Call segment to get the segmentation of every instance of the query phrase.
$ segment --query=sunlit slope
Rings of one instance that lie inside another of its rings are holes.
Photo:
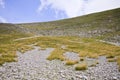
[[[0,23],[0,34],[18,34],[22,33],[20,34],[28,33],[30,32],[25,32],[28,30],[24,28],[24,27],[13,24],[9,23]]]
[[[55,48],[55,50],[46,58],[49,60],[58,59],[62,60],[66,60],[65,56],[63,54],[66,52],[74,52],[78,54],[79,56],[83,58],[83,59],[87,57],[92,58],[97,58],[102,55],[106,56],[110,62],[115,61],[117,62],[120,67],[120,47],[102,42],[98,39],[103,39],[109,42],[116,42],[120,43],[120,9],[115,9],[113,10],[97,13],[91,14],[79,17],[68,19],[61,20],[57,21],[48,22],[40,23],[36,23],[16,24],[11,24],[1,23],[0,26],[0,65],[5,64],[3,63],[8,62],[17,61],[17,57],[16,52],[18,51],[24,53],[33,49],[34,47],[30,45],[32,45],[41,47],[41,49],[51,48]],[[77,63],[76,61],[72,61],[68,60],[68,65],[71,64]],[[35,36],[37,35],[44,35],[42,36]],[[32,35],[32,39],[31,37]]]
[[[28,32],[27,34],[26,31],[24,28],[16,26],[17,25],[5,23],[0,23],[0,44],[4,43],[8,43],[9,42],[13,39],[19,38],[23,37],[28,36]]]
[[[0,34],[17,33],[24,33],[22,34],[29,33],[35,35],[56,36],[73,36],[88,37],[92,37],[100,39],[102,39],[113,42],[120,42],[120,8],[112,10],[96,13],[87,15],[73,18],[61,20],[48,22],[37,23],[15,24],[6,24],[0,23]]]
[[[120,8],[112,10],[96,13],[87,15],[73,18],[61,20],[49,22],[39,23],[32,23],[22,24],[18,24],[19,26],[23,26],[24,28],[29,29],[30,32],[34,34],[41,35],[50,35],[59,36],[63,35],[61,36],[67,35],[74,36],[91,37],[98,37],[104,39],[104,38],[106,39],[110,39],[116,41],[116,40],[118,41],[119,40],[120,32]]]

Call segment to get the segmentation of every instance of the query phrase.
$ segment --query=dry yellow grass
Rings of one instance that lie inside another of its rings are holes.
[[[106,58],[114,58],[115,56],[116,55],[110,53],[106,55]]]
[[[46,48],[41,48],[38,50],[46,50]]]
[[[86,70],[87,68],[87,64],[84,62],[80,64],[78,64],[75,66],[75,70]]]
[[[87,57],[88,52],[84,51],[80,51],[79,56],[82,57]]]
[[[85,57],[94,58],[98,58],[98,56],[103,55],[108,57],[106,58],[111,58],[117,56],[119,56],[120,54],[120,47],[112,45],[107,44],[102,42],[97,41],[94,39],[90,38],[86,38],[72,37],[73,36],[69,37],[64,36],[62,37],[45,36],[41,37],[38,37],[29,39],[19,40],[17,41],[11,40],[8,42],[5,41],[4,43],[0,43],[0,54],[4,56],[5,55],[7,54],[8,56],[7,52],[15,52],[10,54],[16,54],[16,51],[19,51],[23,53],[32,49],[34,49],[30,46],[27,45],[35,44],[36,43],[35,47],[36,46],[40,46],[42,50],[43,49],[50,48],[55,48],[55,50],[49,55],[47,59],[50,60],[57,59],[61,60],[65,60],[65,56],[63,56],[64,53],[68,51],[69,52],[75,52],[79,54],[79,56],[85,58]],[[65,47],[66,45],[65,49],[60,47],[64,45]],[[10,58],[14,59],[16,57],[14,56]],[[2,63],[5,61],[1,62],[3,61],[0,62]]]
[[[33,47],[28,45],[24,45],[20,47],[19,46],[18,51],[22,52],[20,53],[26,53],[24,52],[29,51],[33,49]]]
[[[65,64],[68,65],[73,65],[78,63],[78,61],[72,60],[67,60]]]
[[[4,64],[5,61],[4,61],[0,59],[0,65]]]
[[[51,53],[47,58],[47,60],[52,60],[57,59],[62,61],[65,60],[65,57],[63,56],[64,50],[63,50],[60,48],[56,48],[56,49],[51,52]]]
[[[94,53],[89,53],[88,56],[90,58],[98,58],[100,56],[98,54]]]

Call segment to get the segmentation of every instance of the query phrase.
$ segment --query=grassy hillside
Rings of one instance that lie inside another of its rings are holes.
[[[109,40],[115,42],[117,41],[120,42],[119,37],[120,39],[120,22],[119,24],[120,20],[120,8],[112,10],[96,13],[87,15],[74,18],[61,20],[49,22],[39,23],[32,23],[22,24],[18,24],[16,25],[22,26],[27,29],[29,29],[30,32],[37,35],[44,35],[65,36],[65,35],[68,36],[72,36],[89,37],[97,37],[97,38]]]
[[[19,45],[14,42],[15,39],[20,38],[27,37],[31,35],[27,33],[26,33],[24,29],[21,27],[19,27],[13,24],[10,24],[0,23],[0,65],[6,62],[18,61],[17,60],[16,56],[17,58],[16,52],[19,46],[20,49],[20,45],[22,47],[23,46],[24,48],[24,45],[23,44],[19,44]]]
[[[2,64],[6,62],[17,61],[16,58],[17,58],[16,51],[19,51],[23,53],[29,50],[33,49],[33,47],[28,45],[35,44],[35,46],[39,46],[43,49],[50,48],[55,48],[55,50],[49,55],[47,59],[49,60],[58,59],[62,60],[66,60],[66,58],[62,55],[66,52],[74,52],[79,54],[79,56],[84,58],[88,57],[93,58],[97,58],[102,55],[106,56],[106,57],[110,58],[109,61],[117,61],[119,66],[120,66],[120,47],[118,46],[112,45],[102,42],[101,43],[98,39],[106,40],[107,41],[116,42],[120,43],[120,8],[116,9],[103,12],[91,14],[74,18],[61,20],[57,21],[48,22],[38,23],[15,24],[10,24],[0,23],[0,64]],[[68,64],[72,64],[76,63],[76,62],[68,60]],[[36,35],[44,35],[41,37],[34,37]],[[32,36],[35,38],[32,38],[28,36]],[[29,38],[23,39],[25,37],[29,37]],[[19,38],[23,38],[21,39],[19,41]],[[64,45],[64,49],[63,47]]]
[[[26,33],[27,29],[24,28],[24,27],[16,25],[9,23],[0,23],[0,34],[8,34],[21,33],[23,34]],[[29,33],[28,31],[27,33]]]
[[[21,27],[19,27],[13,24],[10,24],[0,23],[0,44],[6,43],[6,44],[10,42],[12,40],[18,38],[29,36],[30,35],[26,34],[25,30]]]

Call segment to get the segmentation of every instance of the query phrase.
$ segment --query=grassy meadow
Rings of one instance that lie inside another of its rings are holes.
[[[34,47],[29,45],[34,44],[34,46],[38,46],[42,48],[43,49],[50,48],[54,48],[54,49],[47,58],[47,60],[52,60],[56,59],[67,62],[66,63],[66,65],[73,65],[78,63],[78,61],[74,61],[66,59],[66,58],[63,54],[66,52],[76,52],[74,53],[79,54],[79,57],[83,57],[81,59],[82,62],[86,57],[90,58],[94,58],[96,59],[100,56],[106,56],[108,60],[108,62],[111,62],[116,61],[120,67],[119,60],[120,62],[120,47],[106,43],[98,41],[98,40],[91,38],[83,38],[72,36],[69,37],[65,36],[58,37],[54,36],[44,36],[33,38],[20,40],[16,40],[15,35],[8,38],[10,39],[5,39],[6,35],[8,37],[6,34],[5,36],[1,36],[0,39],[3,42],[1,43],[0,44],[0,63],[1,65],[6,62],[10,62],[17,61],[17,57],[16,52],[19,51],[23,53],[26,53],[24,52],[34,49],[32,48]],[[77,70],[82,66],[78,65]],[[12,38],[13,36],[15,37],[13,38]],[[64,48],[62,47],[63,45],[64,47]],[[18,34],[17,37],[18,39]],[[85,66],[84,64],[83,66]],[[114,59],[115,58],[117,59]]]

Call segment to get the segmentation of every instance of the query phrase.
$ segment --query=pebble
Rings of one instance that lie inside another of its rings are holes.
[[[113,80],[118,80],[117,77],[113,77]]]

